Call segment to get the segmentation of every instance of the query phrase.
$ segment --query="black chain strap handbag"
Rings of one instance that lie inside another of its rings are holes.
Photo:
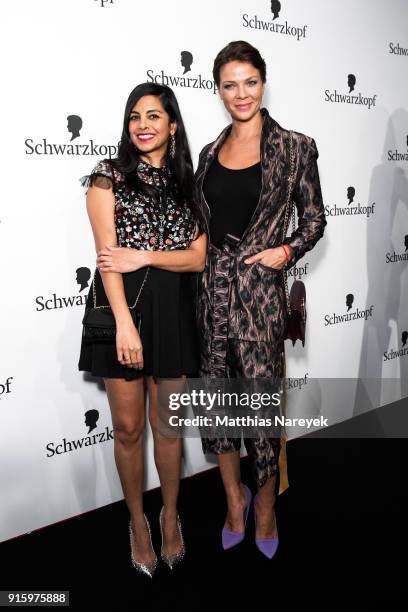
[[[89,341],[104,341],[115,340],[116,336],[116,321],[112,310],[109,305],[97,305],[95,282],[98,273],[98,282],[103,283],[98,269],[96,269],[94,275],[92,283],[93,307],[86,307],[84,316],[82,321],[83,327],[83,337]],[[146,270],[143,281],[133,304],[129,308],[130,313],[135,326],[139,333],[141,329],[141,313],[136,308],[149,273],[149,266]],[[131,277],[132,273],[123,274],[125,293],[126,294],[127,285],[131,282]]]
[[[299,280],[295,280],[291,286],[290,295],[288,290],[287,271],[286,266],[283,269],[284,283],[288,314],[287,329],[285,339],[291,339],[293,346],[298,338],[304,347],[305,341],[306,316],[306,291],[304,283]],[[290,216],[292,220],[292,230],[294,233],[296,228],[295,219],[295,206],[292,199],[292,194],[295,171],[295,158],[293,148],[293,140],[292,131],[290,131],[289,140],[289,154],[290,166],[288,180],[287,196],[283,234],[283,239],[286,238]]]

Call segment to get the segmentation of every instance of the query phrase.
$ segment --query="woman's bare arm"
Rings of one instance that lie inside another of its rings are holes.
[[[93,186],[88,189],[86,201],[88,215],[90,220],[93,231],[96,253],[106,244],[117,245],[117,240],[115,228],[114,217],[115,201],[112,189],[101,188]],[[118,272],[111,274],[101,273],[104,288],[113,312],[117,323],[121,321],[131,321],[131,317],[129,311],[125,295],[122,274]]]
[[[207,234],[203,234],[191,242],[190,246],[186,249],[171,250],[165,251],[155,251],[141,250],[130,248],[117,248],[106,245],[97,252],[97,264],[100,271],[104,273],[121,273],[133,271],[141,268],[147,266],[155,267],[174,272],[199,272],[203,271],[205,264],[207,244]]]
[[[127,303],[124,288],[122,272],[107,273],[100,271],[105,291],[114,315],[116,323],[116,348],[118,361],[123,365],[138,369],[143,368],[143,353],[141,339],[132,319]],[[113,245],[117,244],[114,218],[115,202],[113,190],[92,185],[87,191],[87,209],[93,231],[96,251],[106,244]]]
[[[201,234],[197,239],[192,241],[189,248],[169,251],[148,251],[146,255],[148,265],[170,271],[179,272],[200,272],[204,270],[206,255],[207,239],[206,234]]]

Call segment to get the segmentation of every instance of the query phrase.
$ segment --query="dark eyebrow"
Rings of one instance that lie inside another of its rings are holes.
[[[159,109],[149,109],[146,113],[157,112],[161,113],[164,112]],[[130,115],[131,114],[140,114],[136,111],[131,111]]]
[[[246,81],[249,80],[256,78],[256,79],[259,78],[257,75],[253,75],[249,77],[245,78],[247,79],[242,79]],[[223,81],[223,83],[236,83],[236,81],[230,80],[225,80],[227,81]]]

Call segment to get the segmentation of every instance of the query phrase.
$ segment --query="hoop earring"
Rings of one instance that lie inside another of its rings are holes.
[[[175,138],[174,134],[171,134],[170,139],[170,156],[173,160],[174,159],[176,151],[176,147]]]

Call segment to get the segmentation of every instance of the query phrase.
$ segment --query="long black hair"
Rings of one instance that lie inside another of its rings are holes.
[[[125,180],[136,189],[148,193],[154,197],[158,195],[155,188],[139,180],[135,171],[140,160],[139,152],[131,140],[129,133],[129,121],[132,110],[137,102],[144,96],[151,95],[159,97],[164,109],[169,116],[170,122],[176,122],[177,126],[175,134],[175,157],[171,157],[168,146],[166,156],[166,166],[169,180],[167,181],[169,192],[176,202],[190,208],[199,228],[199,235],[205,230],[205,223],[203,215],[194,198],[194,176],[192,160],[184,123],[175,94],[170,87],[155,83],[146,82],[136,86],[129,95],[124,112],[123,127],[117,158],[112,161],[117,169],[125,175]]]

